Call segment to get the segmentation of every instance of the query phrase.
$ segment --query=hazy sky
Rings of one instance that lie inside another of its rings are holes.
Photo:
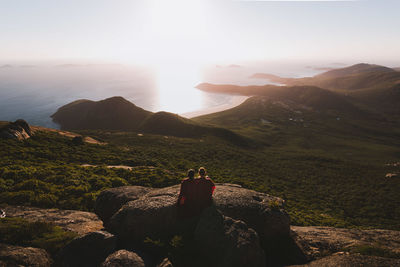
[[[222,62],[232,63],[245,60],[319,60],[379,62],[400,62],[400,0],[343,1],[219,1],[161,0],[157,1],[107,0],[0,0],[0,62],[22,60],[59,60],[70,61],[74,60],[107,61],[130,63],[168,64],[172,62],[195,62],[199,63]]]

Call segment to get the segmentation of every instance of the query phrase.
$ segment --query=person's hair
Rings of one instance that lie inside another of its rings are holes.
[[[187,176],[190,178],[194,178],[195,173],[194,169],[189,169],[187,173]]]
[[[198,172],[199,172],[200,175],[203,176],[206,174],[206,169],[204,167],[200,167]]]

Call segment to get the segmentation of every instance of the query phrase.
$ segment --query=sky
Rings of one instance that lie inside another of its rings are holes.
[[[235,63],[240,61],[287,60],[319,60],[339,62],[344,61],[386,63],[400,63],[400,0],[333,1],[289,1],[157,0],[56,0],[0,0],[0,62],[24,61],[86,61],[157,65],[182,64]]]

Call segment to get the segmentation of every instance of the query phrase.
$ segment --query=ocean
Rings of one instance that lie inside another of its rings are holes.
[[[60,128],[52,120],[50,116],[60,107],[66,104],[79,99],[87,99],[96,101],[115,96],[121,96],[140,107],[154,112],[161,111],[173,112],[186,117],[191,117],[223,110],[238,105],[244,101],[247,97],[202,92],[194,87],[198,84],[204,82],[223,84],[250,85],[259,85],[268,84],[267,80],[249,79],[251,75],[258,72],[269,73],[286,77],[295,77],[312,76],[323,71],[319,68],[301,64],[245,63],[247,64],[212,65],[201,68],[196,68],[185,66],[170,65],[153,68],[115,64],[39,64],[35,65],[7,64],[0,65],[0,120],[11,121],[22,118],[30,124],[53,128]]]

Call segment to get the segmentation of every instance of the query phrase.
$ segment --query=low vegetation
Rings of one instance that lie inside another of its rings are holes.
[[[0,140],[0,202],[45,207],[54,207],[66,209],[93,210],[94,201],[102,189],[126,185],[137,185],[161,187],[179,183],[187,169],[206,166],[210,175],[216,182],[238,183],[245,187],[281,197],[287,201],[286,206],[294,225],[322,225],[344,227],[370,227],[400,230],[400,214],[399,201],[400,181],[395,177],[385,178],[386,173],[399,171],[399,167],[385,164],[394,162],[399,155],[399,150],[388,145],[355,139],[344,140],[337,148],[328,152],[316,147],[306,148],[293,141],[283,143],[280,139],[267,145],[263,143],[251,148],[232,145],[214,137],[192,138],[181,138],[118,132],[89,131],[82,134],[93,136],[109,145],[81,144],[74,144],[71,139],[49,132],[40,132],[26,141]],[[351,155],[342,153],[347,146],[356,146],[360,149]],[[132,170],[107,167],[111,165],[122,165],[133,166]],[[82,164],[96,165],[96,167],[86,167]]]
[[[0,243],[5,243],[14,245],[38,247],[46,250],[53,255],[54,255],[63,247],[74,238],[78,235],[72,232],[66,231],[59,227],[48,223],[39,221],[35,222],[27,221],[20,218],[0,218]]]
[[[373,256],[388,258],[393,258],[400,259],[400,253],[393,252],[393,251],[378,245],[373,246],[369,245],[360,245],[358,246],[354,246],[347,249],[348,252],[354,253],[358,253],[362,255]]]

